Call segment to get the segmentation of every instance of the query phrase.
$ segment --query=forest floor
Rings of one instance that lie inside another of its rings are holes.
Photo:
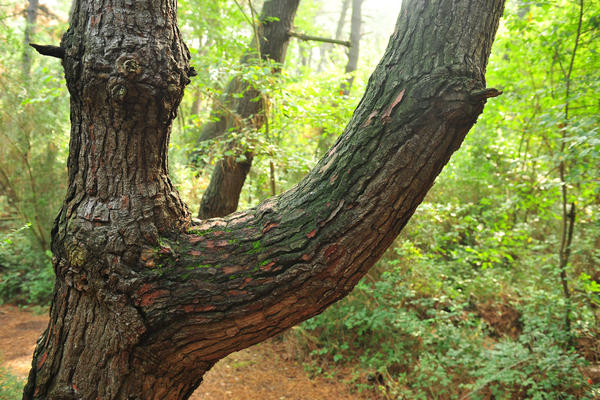
[[[274,339],[232,354],[221,361],[205,376],[203,383],[190,399],[197,400],[253,400],[257,399],[266,400],[357,400],[371,397],[366,394],[351,393],[349,384],[343,383],[343,377],[336,380],[320,377],[310,378],[302,366],[288,356],[289,352],[282,341]],[[25,380],[31,365],[31,359],[36,341],[46,327],[48,319],[46,315],[39,315],[8,305],[1,305],[0,310],[0,362],[13,375]]]

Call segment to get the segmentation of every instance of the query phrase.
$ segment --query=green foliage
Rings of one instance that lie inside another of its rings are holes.
[[[49,301],[53,278],[48,252],[50,245],[50,232],[54,218],[61,204],[66,184],[66,160],[68,137],[68,97],[60,64],[53,59],[39,56],[23,42],[25,23],[22,12],[23,3],[11,1],[0,6],[0,40],[4,44],[0,48],[0,161],[0,301],[43,304]],[[60,3],[50,13],[41,9],[30,40],[36,42],[50,43],[59,42],[66,25]],[[29,61],[23,56],[29,54]]]
[[[14,376],[7,371],[4,367],[0,366],[0,400],[18,400],[22,398],[22,394],[23,390],[24,382],[20,379]]]
[[[0,211],[6,226],[14,228],[26,223],[30,224],[34,246],[43,251],[49,249],[49,234],[53,219],[61,203],[66,181],[66,155],[68,136],[68,98],[59,63],[30,54],[31,62],[29,74],[23,71],[24,65],[23,53],[32,51],[24,48],[23,37],[24,20],[8,16],[18,9],[17,4],[8,3],[0,8],[0,18],[7,23],[0,25],[0,39],[5,44],[0,49],[0,137],[3,144],[0,148]],[[52,42],[58,40],[57,35],[65,26],[61,21],[53,19],[43,26],[37,26],[36,39]]]
[[[0,235],[0,304],[4,302],[10,302],[22,304],[36,304],[41,305],[48,304],[51,298],[54,281],[54,274],[52,268],[50,252],[41,252],[31,247],[31,227],[28,225],[7,234]]]
[[[361,281],[351,296],[294,330],[313,359],[335,363],[360,361],[361,368],[381,376],[385,383],[378,388],[393,398],[437,399],[482,398],[516,399],[523,398],[583,398],[592,394],[579,368],[586,362],[578,353],[564,346],[568,339],[561,323],[561,314],[546,305],[561,301],[560,293],[553,296],[544,291],[529,295],[515,305],[520,314],[521,333],[515,338],[503,335],[497,341],[492,321],[486,322],[475,302],[486,280],[491,287],[497,276],[492,269],[483,270],[478,286],[463,290],[467,280],[451,280],[439,272],[447,272],[448,266],[437,267],[405,242],[403,248],[397,248],[394,257],[378,267],[385,270],[377,280],[368,284]]]
[[[188,41],[193,58],[192,63],[200,73],[187,89],[179,114],[177,128],[170,151],[170,159],[176,161],[171,175],[191,207],[197,207],[202,193],[208,184],[214,165],[224,156],[236,156],[240,161],[244,159],[246,150],[254,154],[253,165],[240,198],[240,208],[254,205],[273,194],[273,186],[278,194],[295,185],[333,143],[342,130],[358,101],[357,95],[364,87],[366,70],[361,71],[350,96],[340,96],[340,85],[346,80],[342,68],[347,58],[343,50],[337,49],[330,56],[324,68],[315,73],[319,43],[292,40],[288,48],[285,65],[281,65],[245,57],[245,64],[238,61],[252,49],[247,48],[253,35],[248,2],[221,1],[209,6],[186,0],[180,8],[180,19],[184,33],[201,39]],[[258,132],[250,124],[211,141],[197,143],[203,124],[211,119],[209,112],[214,106],[221,107],[220,98],[228,84],[234,77],[247,83],[261,94],[255,101],[266,101],[265,112],[259,117],[267,121]],[[323,7],[322,1],[302,2],[294,21],[295,29],[315,35],[331,36],[316,19]],[[188,166],[191,152],[199,156],[205,170],[199,172]],[[190,10],[203,10],[202,18],[198,18],[198,12]]]

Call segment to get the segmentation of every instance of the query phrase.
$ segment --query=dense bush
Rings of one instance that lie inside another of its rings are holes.
[[[22,398],[22,394],[23,390],[24,382],[20,379],[11,374],[8,370],[1,365],[2,359],[0,353],[0,400],[18,400]]]
[[[564,329],[560,304],[562,300],[560,292],[553,294],[541,291],[511,300],[498,284],[499,275],[493,269],[479,270],[477,279],[465,272],[456,277],[456,269],[450,266],[433,263],[422,256],[406,241],[378,268],[386,270],[371,283],[361,282],[350,297],[294,330],[306,357],[308,352],[322,371],[328,363],[360,363],[360,368],[371,375],[371,385],[377,386],[385,398],[431,399],[488,398],[507,399],[544,398],[594,398],[593,389],[580,369],[589,363],[568,344],[569,336]],[[496,289],[496,298],[488,297],[484,305],[478,295]],[[592,321],[577,319],[577,326],[583,326]],[[455,279],[447,279],[449,270],[455,274]]]
[[[7,234],[0,235],[0,303],[7,302],[22,304],[36,304],[41,305],[48,304],[51,298],[54,281],[54,275],[51,263],[51,255],[49,251],[45,252],[32,246],[32,241],[30,237],[31,226],[27,225]]]

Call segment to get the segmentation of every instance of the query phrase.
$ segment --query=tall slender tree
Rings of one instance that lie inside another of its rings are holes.
[[[230,82],[222,99],[216,103],[211,115],[211,121],[204,125],[199,140],[204,141],[229,134],[233,130],[240,132],[248,129],[257,130],[261,128],[264,122],[263,110],[267,100],[252,83],[236,75]],[[225,156],[216,163],[208,186],[200,203],[198,218],[222,217],[236,211],[242,188],[253,161],[254,155],[252,151],[247,150],[233,156]],[[258,59],[270,60],[280,64],[284,61],[290,37],[288,33],[292,28],[293,22],[300,0],[269,0],[264,3],[258,23],[255,27],[255,35],[249,51],[241,60],[241,64],[248,64]]]
[[[345,24],[347,11],[350,4],[350,0],[342,0],[340,15],[337,24],[334,38],[341,41],[343,29]],[[320,58],[319,63],[317,67],[317,71],[322,70],[324,64],[328,58],[330,53],[333,48],[333,44],[329,43],[325,43],[320,48]]]
[[[68,192],[54,227],[52,247],[56,280],[49,325],[37,344],[23,399],[187,399],[200,383],[205,372],[227,354],[262,341],[318,313],[347,294],[376,261],[406,223],[441,170],[482,111],[487,98],[498,95],[498,90],[486,88],[484,72],[503,5],[503,0],[475,0],[405,1],[386,53],[371,77],[364,97],[337,143],[298,186],[253,208],[224,218],[194,221],[168,178],[167,151],[171,125],[190,75],[189,56],[176,25],[176,0],[75,0],[70,25],[58,49],[39,48],[47,54],[62,57],[71,100],[71,133]]]
[[[354,79],[354,74],[357,69],[359,56],[362,19],[362,8],[363,0],[352,0],[352,6],[351,29],[350,38],[351,46],[348,51],[348,61],[345,68],[345,72],[350,75],[347,81],[343,85],[343,92],[345,95],[349,95]]]
[[[27,8],[25,12],[24,47],[23,46],[22,65],[22,71],[25,79],[29,78],[31,67],[31,48],[29,45],[33,38],[35,31],[37,20],[39,4],[39,0],[29,0]]]

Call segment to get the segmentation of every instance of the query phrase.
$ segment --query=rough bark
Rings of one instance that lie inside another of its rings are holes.
[[[210,117],[213,122],[209,122],[204,126],[200,136],[200,141],[213,139],[226,134],[233,130],[241,132],[246,129],[259,130],[264,122],[263,110],[265,101],[253,84],[238,77],[234,77],[226,88],[224,99],[218,102]],[[242,188],[253,161],[253,152],[246,150],[235,149],[245,157],[227,156],[217,162],[214,169],[208,186],[200,203],[198,218],[222,217],[236,211]],[[263,60],[271,60],[281,64],[284,60],[290,37],[288,33],[291,29],[300,0],[269,0],[264,3],[260,18],[258,47],[254,39],[251,52],[245,55],[241,61],[242,65],[253,62],[259,53]]]
[[[69,184],[65,200],[52,232],[53,265],[57,277],[50,313],[50,325],[38,344],[24,399],[83,399],[152,398],[144,386],[155,387],[165,376],[155,375],[144,361],[134,359],[133,348],[147,330],[142,309],[131,300],[135,284],[144,273],[140,258],[142,248],[156,244],[161,236],[172,236],[189,226],[190,215],[168,178],[167,154],[170,128],[189,76],[189,53],[181,39],[176,24],[176,1],[76,0],[73,5],[69,29],[63,37],[60,47],[66,50],[63,62],[67,84],[71,97],[71,134],[68,163]],[[173,391],[182,388],[174,380]]]
[[[365,95],[339,141],[297,187],[246,211],[205,221],[193,221],[167,176],[167,145],[171,123],[189,77],[188,54],[175,23],[175,0],[76,0],[70,28],[63,38],[65,72],[70,93],[72,126],[69,161],[69,190],[53,230],[54,267],[57,277],[48,328],[38,342],[23,399],[187,399],[214,363],[228,354],[264,340],[324,310],[330,304],[346,295],[382,254],[408,220],[442,168],[481,113],[486,99],[499,93],[485,87],[484,71],[504,1],[494,0],[406,1],[385,55],[370,79]]]

